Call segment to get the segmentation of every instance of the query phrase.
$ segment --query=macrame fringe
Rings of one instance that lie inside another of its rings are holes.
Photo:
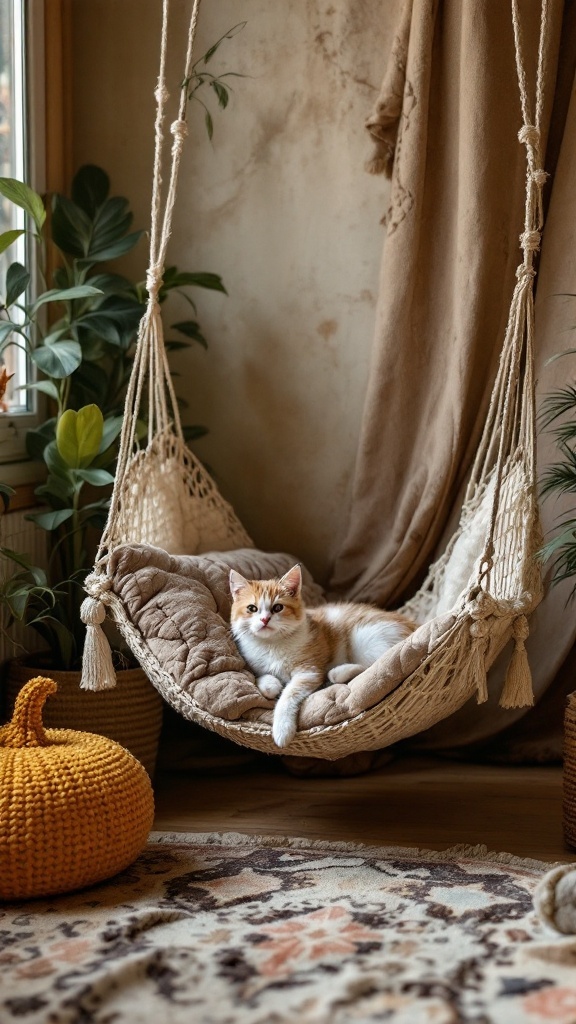
[[[526,615],[521,615],[514,621],[513,632],[515,643],[515,648],[509,664],[501,697],[499,702],[501,707],[506,709],[533,706],[534,698],[531,673],[525,646],[525,641],[529,634],[529,629]]]
[[[80,612],[82,621],[86,624],[86,635],[83,656],[80,688],[96,692],[111,689],[116,686],[116,675],[113,665],[110,645],[101,625],[106,617],[106,611],[102,601],[92,597],[87,597],[82,604]]]

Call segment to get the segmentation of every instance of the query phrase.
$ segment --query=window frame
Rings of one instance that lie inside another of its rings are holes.
[[[23,10],[25,50],[26,135],[27,143],[25,180],[40,194],[64,191],[70,177],[72,162],[72,73],[71,60],[72,0],[20,0]],[[0,478],[13,486],[43,478],[42,466],[28,458],[25,446],[26,431],[42,422],[47,405],[44,396],[32,389],[32,403],[30,411],[7,413],[0,420]],[[34,279],[34,260],[29,260],[29,268],[32,272],[32,290],[38,284]],[[47,255],[49,276],[52,269],[52,252],[48,247]]]

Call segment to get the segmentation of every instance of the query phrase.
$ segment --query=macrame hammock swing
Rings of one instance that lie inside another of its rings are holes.
[[[108,641],[101,626],[107,612],[162,697],[185,717],[243,745],[269,753],[279,753],[271,734],[273,703],[260,694],[227,629],[229,567],[263,578],[287,571],[296,559],[291,555],[270,556],[258,551],[202,464],[186,447],[164,342],[158,297],[170,232],[181,153],[187,129],[185,115],[199,0],[192,5],[184,79],[177,120],[172,124],[171,164],[164,206],[161,202],[163,131],[168,94],[165,83],[169,0],[164,0],[160,68],[158,82],[147,308],[140,326],[133,371],[127,393],[116,477],[108,517],[93,571],[86,581],[82,617],[87,626],[82,687],[98,691],[116,685]],[[514,648],[500,700],[502,708],[522,707],[534,703],[526,650],[527,617],[541,600],[542,590],[537,552],[541,539],[536,492],[534,362],[534,262],[543,226],[542,189],[547,176],[541,166],[540,141],[547,28],[547,0],[542,5],[534,114],[529,101],[518,0],[511,1],[523,123],[518,136],[527,154],[525,221],[520,241],[522,253],[501,355],[485,426],[466,491],[459,524],[443,555],[432,565],[421,589],[400,610],[418,622],[419,628],[348,685],[329,685],[306,699],[300,711],[299,730],[286,751],[292,755],[335,759],[358,751],[382,748],[421,731],[450,715],[475,694],[479,703],[488,700],[486,672],[512,637]],[[138,442],[142,408],[147,408],[148,442],[144,449]],[[319,590],[306,574],[308,598],[322,600]]]

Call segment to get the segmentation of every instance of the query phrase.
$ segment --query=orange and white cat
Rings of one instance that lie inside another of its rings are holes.
[[[234,570],[230,570],[230,586],[232,598],[231,627],[238,648],[255,676],[258,687],[265,696],[278,699],[274,712],[272,734],[278,747],[286,747],[295,736],[300,706],[307,695],[321,687],[327,679],[332,683],[347,683],[373,664],[382,654],[404,639],[416,628],[416,624],[399,614],[386,612],[366,604],[333,603],[308,610],[302,601],[302,578],[300,566],[296,565],[278,580],[248,580]]]

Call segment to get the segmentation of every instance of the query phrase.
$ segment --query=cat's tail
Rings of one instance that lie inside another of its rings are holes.
[[[272,731],[274,741],[278,747],[285,747],[293,740],[297,730],[299,710],[305,698],[320,687],[324,681],[322,675],[315,671],[302,670],[294,674],[282,692],[278,700],[274,711]]]

